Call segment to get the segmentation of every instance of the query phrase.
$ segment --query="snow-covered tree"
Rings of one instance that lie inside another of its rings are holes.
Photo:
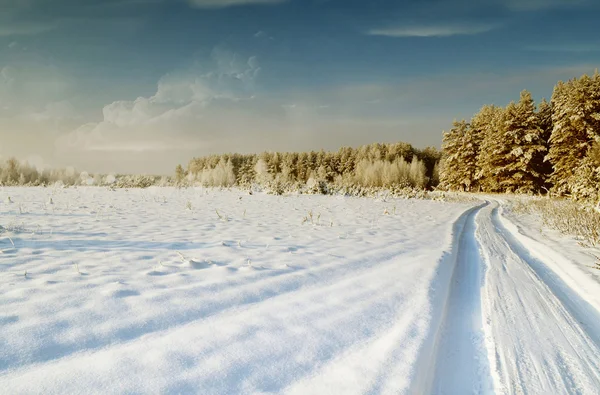
[[[494,106],[484,106],[480,112],[474,118],[474,123],[482,135],[478,160],[479,171],[478,178],[484,191],[495,192],[511,191],[516,192],[531,192],[538,191],[545,183],[543,158],[547,148],[544,139],[544,132],[540,126],[539,120],[534,101],[528,91],[522,91],[519,103],[511,102],[504,110]]]
[[[183,182],[186,176],[185,171],[181,165],[179,163],[176,168],[175,173],[176,182],[179,183]]]
[[[542,132],[542,141],[546,149],[543,153],[538,153],[535,158],[536,166],[540,168],[544,182],[543,183],[542,188],[547,190],[551,186],[550,177],[553,171],[551,161],[545,160],[550,148],[550,139],[553,127],[552,118],[552,104],[545,99],[543,99],[538,106],[537,115],[537,122]]]
[[[500,190],[499,181],[495,174],[494,170],[501,162],[497,155],[501,146],[501,133],[500,123],[503,112],[502,108],[492,105],[485,105],[481,109],[472,119],[471,123],[476,132],[477,139],[479,147],[476,165],[477,169],[476,178],[481,189],[490,192],[494,192]]]
[[[200,177],[202,184],[206,186],[214,186],[225,187],[234,186],[236,179],[234,174],[232,161],[230,159],[226,161],[223,156],[219,161],[214,168],[207,168],[202,171]]]
[[[509,104],[502,119],[503,123],[503,135],[506,146],[506,155],[503,166],[499,169],[501,187],[506,191],[529,192],[538,191],[544,184],[544,179],[541,159],[546,150],[545,142],[543,140],[543,131],[539,125],[534,101],[530,93],[526,90],[521,93],[519,102]]]
[[[592,78],[586,75],[578,79],[571,80],[566,83],[560,82],[556,85],[552,98],[553,112],[553,128],[550,140],[550,147],[547,159],[553,164],[553,173],[551,178],[556,192],[562,194],[568,194],[585,189],[586,185],[591,182],[589,175],[593,170],[591,161],[586,159],[588,152],[595,142],[600,140],[600,76],[597,71]],[[586,169],[579,169],[585,165]]]
[[[475,133],[470,124],[464,120],[460,121],[455,121],[450,131],[444,133],[442,148],[442,156],[440,172],[440,183],[443,188],[470,191],[474,189],[476,181],[476,176],[478,172],[477,163],[477,159],[479,148],[475,137]]]

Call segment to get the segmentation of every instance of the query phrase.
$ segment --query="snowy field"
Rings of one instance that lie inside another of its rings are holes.
[[[592,271],[587,271],[568,252],[569,241],[559,245],[533,232],[533,224],[503,215],[503,202],[459,203],[395,199],[366,199],[325,196],[274,196],[233,191],[162,188],[140,190],[3,188],[0,197],[0,393],[175,393],[230,394],[284,393],[299,394],[468,394],[473,393],[600,394],[600,283]]]

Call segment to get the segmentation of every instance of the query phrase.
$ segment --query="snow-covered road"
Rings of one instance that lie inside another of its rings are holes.
[[[571,288],[527,247],[531,242],[511,223],[499,214],[501,208],[498,201],[493,200],[471,213],[456,244],[458,259],[453,277],[444,326],[439,346],[433,393],[442,394],[489,393],[510,394],[600,394],[600,312],[590,303],[591,299]]]
[[[503,203],[492,198],[478,205],[408,200],[380,200],[314,196],[248,196],[240,192],[164,189],[109,191],[94,188],[58,190],[8,188],[2,191],[0,250],[0,393],[177,393],[234,394],[277,393],[306,394],[600,394],[600,282],[577,269],[570,259],[539,240],[532,240],[502,213]]]
[[[482,296],[484,303],[483,318],[496,390],[501,393],[516,394],[525,393],[534,394],[593,394],[600,393],[600,313],[578,294],[577,290],[571,289],[540,260],[535,257],[508,229],[499,213],[498,203],[494,203],[484,208],[477,217],[477,237],[480,244],[486,273]]]

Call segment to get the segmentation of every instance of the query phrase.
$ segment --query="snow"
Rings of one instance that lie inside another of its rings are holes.
[[[0,190],[0,385],[4,393],[162,393],[243,394],[272,393],[307,394],[337,393],[350,394],[513,394],[600,394],[600,280],[576,258],[586,255],[569,239],[548,231],[540,232],[535,218],[519,218],[505,209],[504,199],[483,196],[481,203],[447,203],[432,201],[294,195],[281,197],[219,190],[161,188],[117,190],[88,187],[76,189],[6,188]]]
[[[434,285],[446,289],[452,271],[442,266],[444,254],[452,248],[452,224],[470,205],[412,200],[379,200],[338,197],[246,195],[242,192],[193,189],[108,190],[88,187],[76,189],[4,189],[1,194],[11,197],[12,203],[0,205],[2,225],[11,232],[1,235],[0,275],[1,279],[0,381],[6,393],[71,393],[75,392],[104,393],[252,393],[271,392],[402,393],[414,388],[413,378],[431,367],[418,365],[421,347],[428,341],[437,310]]]
[[[535,257],[528,248],[528,239],[514,237],[509,221],[500,217],[497,201],[482,209],[478,217],[478,236],[485,264],[486,275],[483,290],[483,318],[489,355],[493,355],[492,366],[496,390],[501,393],[512,393],[558,394],[569,393],[596,394],[600,388],[600,314],[570,288],[566,287],[562,279],[543,261]]]
[[[457,264],[452,278],[451,289],[447,302],[447,310],[443,335],[436,362],[435,379],[433,390],[437,393],[460,394],[483,393],[490,392],[493,387],[487,353],[484,342],[481,301],[481,286],[484,279],[481,259],[475,234],[476,228],[475,217],[480,214],[478,209],[469,212],[463,229],[458,240],[457,257]]]
[[[597,257],[600,257],[600,250],[588,247],[584,248],[575,237],[566,237],[555,230],[540,227],[541,218],[533,214],[524,214],[518,215],[507,208],[502,207],[501,212],[508,220],[503,223],[521,243],[526,244],[528,250],[539,259],[543,260],[545,264],[561,278],[574,292],[579,293],[581,297],[593,304],[596,310],[600,311],[600,294],[597,287],[600,282],[600,270],[594,267],[598,262]]]

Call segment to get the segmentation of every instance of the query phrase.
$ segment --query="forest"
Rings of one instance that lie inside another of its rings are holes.
[[[511,102],[505,107],[486,105],[468,121],[464,120],[455,121],[452,128],[443,135],[442,156],[440,167],[440,188],[473,192],[551,193],[555,196],[568,196],[578,200],[598,200],[600,180],[600,76],[597,71],[592,77],[586,75],[563,82],[559,82],[554,88],[550,102],[543,100],[537,105],[529,91],[521,91],[519,102]]]
[[[254,184],[260,184],[276,190],[297,190],[306,185],[318,188],[323,192],[333,189],[360,187],[394,188],[394,187],[424,189],[434,187],[438,182],[438,164],[441,154],[437,149],[430,147],[420,150],[406,143],[377,143],[356,148],[344,147],[335,152],[318,151],[304,152],[264,152],[260,154],[226,154],[195,158],[190,161],[186,170],[179,166],[176,171],[176,181],[209,186],[248,186]]]

